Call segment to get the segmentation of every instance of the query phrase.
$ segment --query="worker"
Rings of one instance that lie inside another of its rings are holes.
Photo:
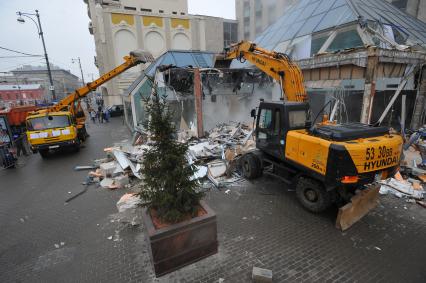
[[[19,133],[21,134],[14,135],[14,140],[17,150],[17,156],[20,157],[22,152],[25,156],[28,156],[28,154],[26,150],[25,143],[25,134],[23,133]]]
[[[90,116],[93,122],[94,123],[96,124],[97,113],[96,112],[93,108],[90,112]]]
[[[108,123],[109,121],[109,112],[107,108],[104,108],[103,113],[104,117],[102,118]]]
[[[97,113],[99,121],[99,123],[103,123],[103,114],[102,107],[100,104],[98,107],[98,111]]]

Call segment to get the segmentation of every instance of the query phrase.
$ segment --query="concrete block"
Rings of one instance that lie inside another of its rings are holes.
[[[100,165],[100,169],[101,173],[104,177],[107,177],[112,176],[112,175],[119,165],[117,162],[113,161],[111,162],[103,163]]]
[[[110,189],[114,184],[114,180],[109,178],[107,178],[103,179],[100,183],[100,185],[103,189],[104,188]]]
[[[112,177],[116,177],[121,176],[124,172],[122,168],[120,167],[122,166],[117,166],[113,173],[111,175]]]
[[[122,175],[114,178],[114,183],[117,187],[122,188],[123,188],[130,183],[129,178],[127,175]]]
[[[256,267],[253,267],[252,276],[252,278],[253,282],[258,283],[272,283],[272,270],[264,269]]]

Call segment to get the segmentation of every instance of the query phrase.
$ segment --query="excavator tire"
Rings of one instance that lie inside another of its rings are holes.
[[[252,154],[246,154],[242,159],[242,165],[241,163],[243,174],[243,176],[248,179],[255,179],[261,176],[262,174],[261,162],[260,162],[259,158]]]
[[[324,211],[332,205],[332,199],[330,193],[326,191],[324,187],[317,181],[311,178],[307,177],[300,177],[296,189],[296,195],[299,201],[305,209],[311,212],[315,213],[319,213]]]

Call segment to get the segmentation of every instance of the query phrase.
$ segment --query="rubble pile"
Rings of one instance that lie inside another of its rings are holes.
[[[193,164],[197,169],[197,173],[192,177],[196,179],[208,181],[218,188],[242,181],[242,177],[237,172],[237,161],[243,154],[255,149],[255,144],[252,138],[252,128],[242,123],[230,123],[228,124],[221,124],[206,134],[206,138],[199,139],[194,137],[193,134],[186,132],[179,132],[178,137],[179,142],[189,142],[189,148],[187,156],[189,164]],[[139,137],[135,137],[133,145],[128,142],[116,143],[111,147],[103,149],[106,153],[107,157],[103,159],[95,160],[93,166],[77,166],[74,170],[95,170],[90,172],[86,184],[99,184],[102,188],[114,190],[117,189],[130,188],[134,182],[142,179],[142,165],[144,152],[150,148],[148,140]]]
[[[255,149],[255,143],[252,137],[253,131],[251,127],[242,123],[231,123],[227,124],[220,124],[209,132],[206,138],[198,139],[192,138],[188,140],[179,140],[183,142],[190,142],[188,157],[190,163],[194,163],[198,168],[206,173],[208,179],[215,187],[220,188],[242,181],[241,175],[237,172],[239,159],[242,155]]]
[[[149,146],[143,145],[130,145],[126,143],[117,143],[112,147],[103,149],[107,153],[107,157],[103,159],[95,160],[93,166],[77,166],[76,170],[95,169],[97,170],[89,172],[87,184],[98,183],[102,188],[111,189],[121,189],[126,187],[130,187],[132,179],[142,179],[140,172],[143,159],[143,151],[149,148]]]
[[[401,163],[400,171],[392,178],[380,182],[381,186],[380,193],[384,195],[391,194],[399,198],[405,198],[412,202],[415,202],[422,206],[426,207],[425,196],[426,198],[426,171],[423,165],[424,161],[423,157],[424,153],[419,150],[417,146],[411,146],[404,151],[404,157]]]

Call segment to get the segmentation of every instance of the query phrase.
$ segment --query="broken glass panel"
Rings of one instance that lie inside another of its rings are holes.
[[[356,29],[353,30],[346,31],[342,32],[339,32],[331,44],[327,49],[326,51],[331,52],[339,50],[343,50],[345,49],[359,47],[364,45]]]
[[[394,26],[392,28],[395,39],[395,42],[399,44],[406,44],[406,41],[408,36],[398,28]]]

